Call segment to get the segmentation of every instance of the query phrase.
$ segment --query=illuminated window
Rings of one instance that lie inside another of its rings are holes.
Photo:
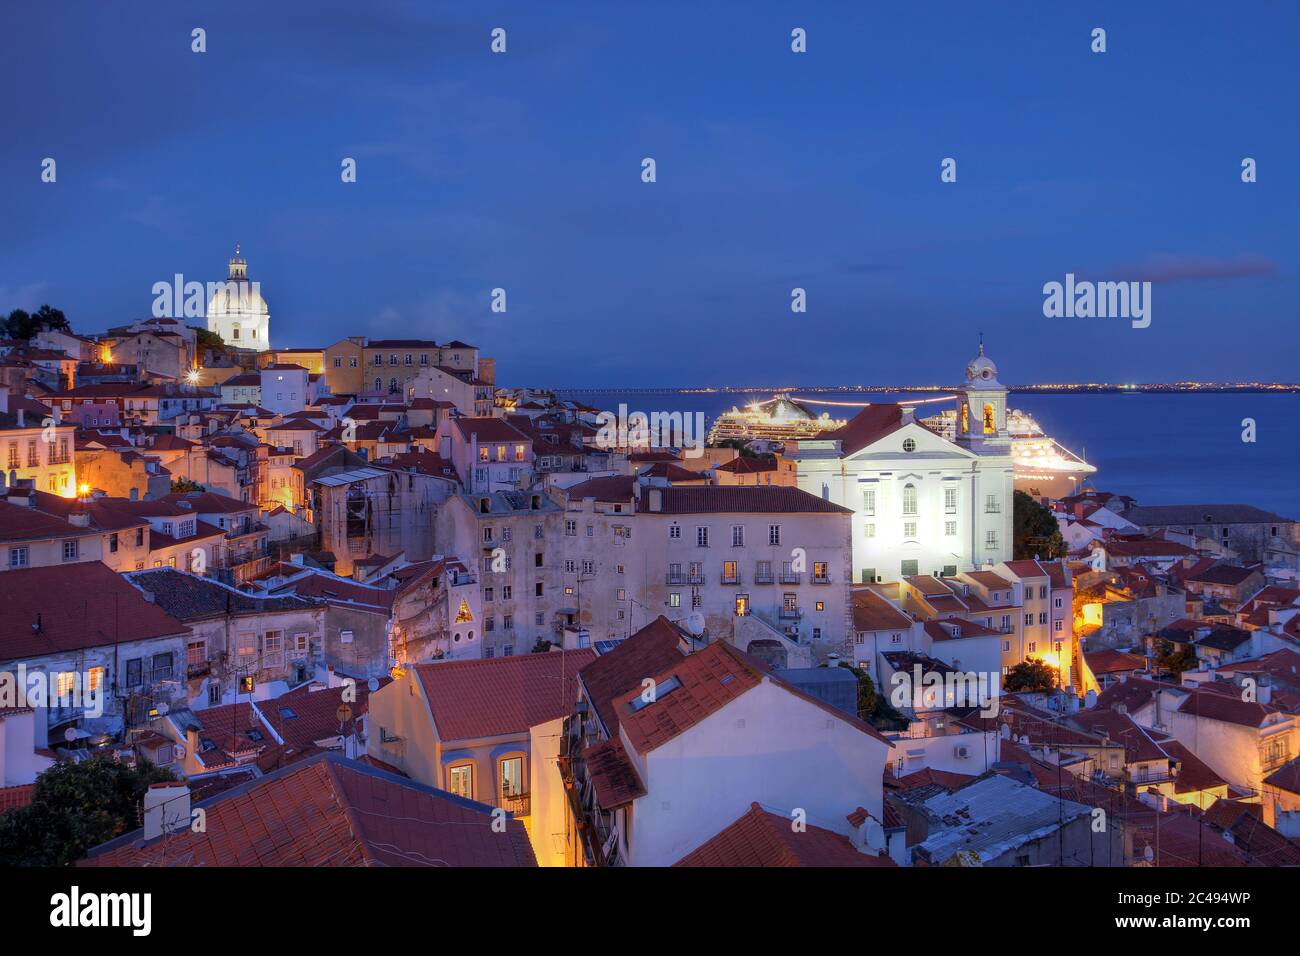
[[[473,767],[469,763],[449,768],[448,773],[448,788],[451,793],[466,799],[473,799]]]

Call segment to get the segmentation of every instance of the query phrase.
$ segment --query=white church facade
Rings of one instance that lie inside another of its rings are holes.
[[[981,343],[979,355],[968,365],[965,384],[959,388],[957,434],[951,442],[917,422],[914,408],[906,404],[871,405],[823,439],[789,443],[785,454],[797,462],[797,483],[801,489],[852,510],[853,579],[855,583],[891,582],[913,574],[954,574],[993,565],[1012,558],[1013,463],[1006,420],[1008,390],[998,381],[996,365],[986,357]]]
[[[260,282],[250,282],[247,275],[247,262],[241,255],[237,243],[235,254],[229,261],[228,280],[218,287],[207,304],[207,330],[218,335],[229,346],[263,352],[271,348],[269,332],[269,310],[260,292]]]

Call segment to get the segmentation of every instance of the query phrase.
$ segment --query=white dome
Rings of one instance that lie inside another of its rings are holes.
[[[967,366],[967,383],[997,384],[997,365],[984,354],[984,348],[982,340],[979,347],[979,353]]]
[[[269,316],[269,308],[255,285],[246,280],[227,280],[216,292],[208,304],[207,317],[212,318],[226,316]]]

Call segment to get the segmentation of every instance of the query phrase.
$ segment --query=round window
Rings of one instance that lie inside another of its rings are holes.
[[[904,451],[909,453],[914,451],[916,447],[916,443],[914,439],[909,438],[904,440],[902,447]]]

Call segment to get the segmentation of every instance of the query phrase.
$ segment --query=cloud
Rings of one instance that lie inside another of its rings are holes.
[[[1277,273],[1276,262],[1262,256],[1246,255],[1229,259],[1208,257],[1178,256],[1161,254],[1149,257],[1140,264],[1122,267],[1116,271],[1117,276],[1124,281],[1147,281],[1156,284],[1195,280],[1263,278],[1274,277]]]
[[[180,234],[184,218],[180,211],[158,195],[150,195],[143,205],[126,214],[128,219],[141,225],[172,235]]]
[[[16,287],[0,286],[0,314],[6,315],[14,309],[22,309],[29,312],[39,308],[40,304],[48,303],[53,286],[47,282],[35,282]]]

